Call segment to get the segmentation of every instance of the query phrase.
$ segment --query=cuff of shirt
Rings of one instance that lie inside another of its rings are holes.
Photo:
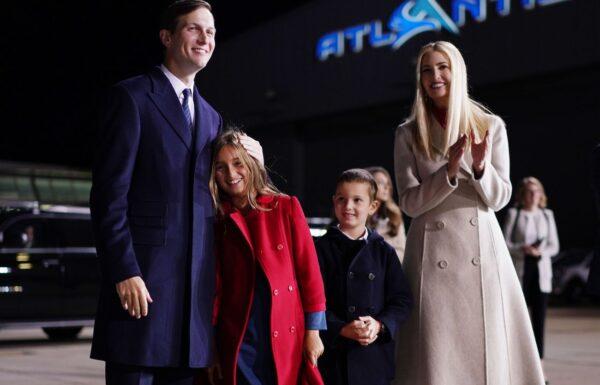
[[[316,312],[305,312],[305,330],[327,330],[327,324],[326,320],[325,311],[320,311]]]

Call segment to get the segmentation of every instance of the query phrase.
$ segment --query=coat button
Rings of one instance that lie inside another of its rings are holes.
[[[278,331],[273,331],[272,335],[273,335],[274,338],[277,338],[279,334]]]
[[[480,258],[476,257],[472,259],[472,264],[476,266],[480,265]]]
[[[448,264],[449,263],[445,260],[442,260],[438,262],[438,266],[442,269],[443,269],[447,268]]]
[[[273,291],[273,295],[277,296],[279,293],[278,289],[274,289]]]
[[[292,325],[289,329],[290,333],[294,334],[295,332],[295,327],[293,326]]]
[[[288,286],[288,291],[292,292],[293,290],[293,286],[291,285]]]
[[[436,224],[437,229],[440,230],[444,229],[445,225],[446,224],[442,221],[438,221]]]
[[[282,244],[278,244],[277,246],[277,250],[282,250],[283,249],[283,245]]]
[[[349,305],[348,310],[350,313],[354,313],[356,309],[355,306],[350,306]]]
[[[355,273],[353,272],[349,272],[348,275],[350,279],[353,279],[355,277]]]
[[[375,278],[375,274],[371,273],[369,273],[368,278],[370,280],[374,280]]]
[[[470,219],[470,224],[473,226],[477,226],[478,222],[478,221],[477,217],[474,217]]]

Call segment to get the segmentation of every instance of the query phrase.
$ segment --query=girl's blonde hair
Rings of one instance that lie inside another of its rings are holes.
[[[400,207],[394,202],[393,198],[394,186],[390,175],[386,169],[378,166],[365,168],[375,177],[376,172],[384,175],[389,186],[390,192],[390,198],[385,202],[381,202],[376,214],[372,216],[368,219],[368,224],[370,228],[376,228],[376,223],[375,221],[377,217],[384,218],[389,218],[388,225],[388,234],[393,237],[397,235],[402,224],[403,220]]]
[[[519,186],[517,192],[515,196],[515,206],[522,207],[524,202],[525,192],[527,184],[532,184],[539,188],[541,192],[541,195],[539,203],[539,208],[547,208],[547,196],[545,192],[544,186],[542,184],[540,180],[532,176],[529,176],[524,178],[520,181]]]
[[[216,166],[218,154],[225,146],[229,146],[233,148],[248,171],[248,175],[246,183],[246,192],[248,203],[253,209],[257,209],[265,211],[269,209],[263,207],[258,204],[257,199],[258,195],[280,195],[282,194],[269,180],[265,167],[248,153],[240,142],[239,137],[245,135],[243,131],[236,127],[231,127],[224,130],[215,140],[213,147],[213,154],[209,187],[212,197],[214,205],[220,214],[223,214],[222,202],[226,198],[226,194],[221,191],[216,180]]]
[[[451,43],[444,41],[436,41],[422,47],[418,55],[416,66],[416,93],[411,114],[407,120],[415,123],[415,129],[414,133],[416,148],[426,155],[429,159],[433,158],[434,149],[432,141],[431,124],[433,104],[421,82],[421,69],[423,57],[428,53],[435,51],[443,54],[448,60],[451,73],[451,79],[449,101],[447,115],[447,125],[444,131],[443,153],[444,157],[448,152],[449,147],[463,134],[467,135],[468,142],[472,131],[479,140],[485,136],[489,122],[489,117],[491,113],[486,107],[470,98],[468,93],[467,74],[465,62],[459,50]]]

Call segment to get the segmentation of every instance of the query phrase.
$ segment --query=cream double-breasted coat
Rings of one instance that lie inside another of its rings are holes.
[[[403,266],[415,299],[415,305],[410,320],[400,329],[396,352],[396,385],[540,385],[544,383],[528,312],[511,258],[494,212],[506,205],[510,198],[512,189],[509,177],[509,152],[505,126],[500,118],[489,115],[489,141],[483,176],[477,180],[472,176],[470,151],[464,153],[457,181],[453,185],[446,175],[447,158],[440,155],[432,161],[413,148],[414,124],[409,122],[397,128],[395,143],[395,169],[401,208],[413,219],[409,229]],[[432,117],[433,143],[440,149],[442,128]]]

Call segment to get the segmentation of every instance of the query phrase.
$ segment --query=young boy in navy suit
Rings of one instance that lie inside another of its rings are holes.
[[[364,169],[351,169],[342,173],[337,181],[333,203],[338,225],[330,227],[327,233],[315,243],[324,282],[327,301],[327,330],[321,332],[326,351],[319,361],[319,367],[326,384],[379,385],[390,384],[394,374],[394,336],[399,325],[407,319],[412,305],[412,298],[409,287],[393,247],[386,243],[380,235],[366,228],[367,218],[377,210],[379,203],[376,199],[377,185],[372,175]]]

